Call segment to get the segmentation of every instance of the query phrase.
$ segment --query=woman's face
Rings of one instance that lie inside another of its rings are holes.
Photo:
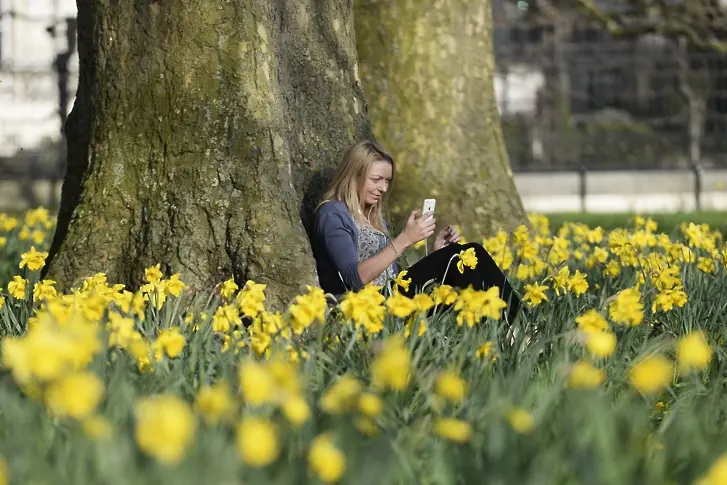
[[[363,196],[364,207],[372,206],[380,201],[388,189],[392,179],[392,166],[389,162],[383,161],[377,161],[371,166],[364,182],[362,194]]]

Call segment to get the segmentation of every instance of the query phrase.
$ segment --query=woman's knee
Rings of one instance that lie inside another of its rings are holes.
[[[466,244],[459,244],[447,246],[442,249],[448,249],[453,254],[457,254],[462,251],[465,251],[471,248],[473,248],[478,261],[478,267],[481,267],[485,272],[499,275],[501,271],[491,255],[482,245],[476,242],[471,242]]]
[[[488,260],[492,259],[492,258],[488,251],[480,244],[475,242],[471,242],[461,246],[463,250],[473,248],[476,256],[480,259],[484,259]]]
[[[475,254],[478,260],[478,265],[488,276],[497,278],[504,277],[504,273],[492,256],[481,244],[475,243],[471,243],[462,247],[467,248],[471,247],[475,249]]]
[[[475,242],[470,242],[460,246],[462,250],[466,250],[472,248],[474,249],[476,254],[481,254],[479,253],[488,254],[486,249],[479,243]]]
[[[456,244],[450,244],[430,253],[424,258],[432,258],[432,257],[437,259],[444,258],[448,259],[457,254],[463,249],[463,246]]]
[[[471,247],[476,249],[477,251],[477,248],[482,248],[484,249],[482,245],[476,242],[467,242],[469,243],[461,244],[460,243],[461,248],[467,250],[465,249],[471,248]]]

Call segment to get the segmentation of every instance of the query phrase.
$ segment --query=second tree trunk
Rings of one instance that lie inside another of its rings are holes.
[[[392,195],[392,211],[397,219],[405,218],[412,209],[420,208],[423,198],[437,198],[437,220],[458,223],[469,238],[491,235],[499,229],[512,230],[527,221],[512,175],[500,126],[493,84],[495,66],[492,42],[492,17],[490,1],[440,0],[357,0],[355,22],[360,69],[369,108],[369,117],[377,138],[392,152],[398,164]]]

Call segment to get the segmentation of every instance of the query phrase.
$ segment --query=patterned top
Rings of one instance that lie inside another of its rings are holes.
[[[359,231],[358,238],[358,253],[360,261],[370,258],[382,250],[389,244],[389,240],[386,235],[367,224],[363,224],[357,221],[355,221],[357,227]],[[392,279],[396,277],[396,272],[395,265],[392,264],[380,275],[373,280],[372,284],[376,286],[383,286],[388,279]]]

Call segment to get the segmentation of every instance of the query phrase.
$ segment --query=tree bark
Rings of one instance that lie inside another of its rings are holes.
[[[180,271],[185,282],[199,289],[209,289],[233,274],[239,285],[249,279],[268,284],[268,302],[279,308],[307,284],[316,284],[315,269],[304,227],[342,153],[353,140],[370,134],[355,52],[352,6],[348,0],[187,0],[128,2],[117,0],[78,0],[79,51],[81,71],[77,98],[68,122],[68,169],[63,188],[57,229],[50,252],[48,275],[66,289],[95,272],[106,272],[110,280],[135,287],[142,281],[144,268],[159,262],[167,273]]]
[[[468,237],[488,236],[499,229],[512,230],[521,224],[527,224],[527,219],[514,183],[502,135],[494,91],[495,66],[492,39],[491,1],[442,0],[356,0],[356,35],[360,69],[369,109],[369,116],[377,139],[391,150],[398,164],[392,197],[392,211],[397,219],[420,206],[424,197],[437,197],[437,219],[443,222],[458,222]]]

